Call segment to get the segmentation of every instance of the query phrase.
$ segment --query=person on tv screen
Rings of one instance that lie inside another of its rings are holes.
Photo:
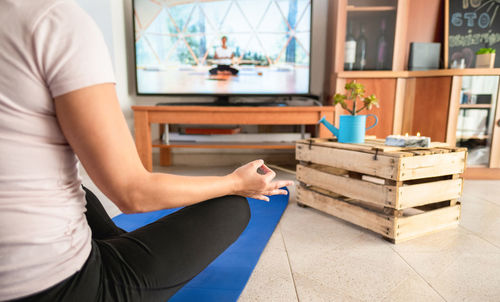
[[[260,160],[253,161],[224,176],[185,176],[147,171],[142,164],[117,98],[114,73],[105,41],[95,22],[73,1],[50,0],[38,1],[0,1],[0,20],[9,25],[0,28],[0,283],[0,301],[165,301],[203,270],[238,238],[249,222],[250,211],[246,196],[269,201],[268,195],[287,194],[281,187],[291,185],[290,181],[274,181],[275,173]],[[82,185],[78,166],[80,162],[94,183],[123,213],[135,213],[183,207],[174,213],[132,232],[126,232],[114,224],[95,195]]]
[[[227,46],[227,41],[228,39],[226,35],[221,38],[221,45],[216,48],[215,52],[214,57],[217,67],[213,68],[209,71],[211,75],[216,75],[220,72],[229,72],[233,75],[237,75],[239,71],[235,68],[230,66],[233,58],[234,58],[234,52],[231,48]]]

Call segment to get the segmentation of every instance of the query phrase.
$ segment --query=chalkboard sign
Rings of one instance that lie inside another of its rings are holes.
[[[445,67],[449,68],[454,61],[460,64],[461,59],[465,59],[465,68],[475,68],[476,52],[481,48],[496,48],[496,53],[495,67],[500,67],[500,0],[446,0],[445,41]]]

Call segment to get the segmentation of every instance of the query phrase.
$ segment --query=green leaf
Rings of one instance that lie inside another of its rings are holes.
[[[374,106],[379,107],[378,100],[373,94],[369,96],[365,97],[365,88],[363,84],[352,81],[345,84],[345,94],[337,94],[333,97],[333,101],[335,105],[340,104],[342,108],[348,111],[354,115],[359,112],[365,109],[370,109]],[[364,106],[358,110],[354,104],[358,99],[364,102]],[[349,105],[345,102],[347,100],[351,101],[352,109],[349,109]],[[355,108],[357,110],[354,112]]]
[[[477,54],[487,54],[496,53],[496,50],[493,48],[483,48],[479,49],[476,53]]]
[[[335,95],[333,99],[333,101],[335,105],[340,103],[344,103],[346,98],[346,95],[336,94]]]
[[[374,106],[379,107],[378,100],[375,96],[374,94],[373,94],[369,96],[364,98],[363,100],[365,107],[369,110]]]

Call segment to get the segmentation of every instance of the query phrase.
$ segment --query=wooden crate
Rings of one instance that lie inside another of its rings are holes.
[[[460,214],[460,204],[458,200],[462,194],[463,180],[459,175],[464,172],[466,159],[466,149],[450,147],[442,143],[432,144],[430,148],[406,148],[385,146],[383,140],[367,140],[365,144],[343,144],[325,139],[299,140],[296,145],[296,159],[300,161],[297,167],[297,179],[302,183],[298,188],[298,203],[315,208],[378,233],[396,243],[442,229],[458,225]]]

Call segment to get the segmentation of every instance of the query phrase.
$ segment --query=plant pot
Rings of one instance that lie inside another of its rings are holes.
[[[495,53],[489,53],[485,54],[480,54],[476,55],[476,68],[492,68],[494,67],[495,59]]]
[[[340,116],[339,130],[338,141],[342,143],[364,143],[366,130],[373,128],[378,122],[378,120],[376,116],[372,114],[366,115],[358,115],[354,116],[350,115],[344,115]],[[366,127],[366,116],[372,116],[375,120],[374,124],[369,127]]]

